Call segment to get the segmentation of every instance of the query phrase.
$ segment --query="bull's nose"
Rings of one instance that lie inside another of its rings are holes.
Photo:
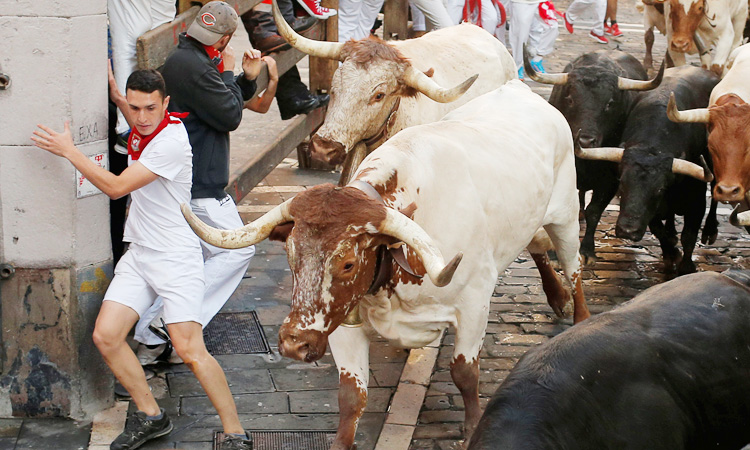
[[[585,148],[589,148],[593,147],[596,140],[596,137],[591,135],[585,134],[583,134],[579,136],[579,143],[581,147]]]
[[[345,153],[345,148],[343,144],[324,138],[322,138],[316,134],[312,137],[310,146],[311,150],[311,155],[313,159],[330,164],[340,164],[344,161]]]
[[[716,200],[721,201],[741,201],[743,198],[743,192],[742,187],[738,185],[724,184],[717,184],[714,189],[714,196]]]
[[[303,361],[307,361],[310,355],[310,347],[308,343],[302,342],[296,342],[282,341],[279,345],[279,351],[281,355],[293,359]]]
[[[682,38],[673,38],[671,45],[672,49],[677,51],[684,52],[688,51],[690,45],[690,41],[688,39]]]
[[[638,226],[634,225],[618,223],[616,226],[616,237],[622,239],[630,240],[635,242],[641,240],[645,233],[645,229],[641,231]]]

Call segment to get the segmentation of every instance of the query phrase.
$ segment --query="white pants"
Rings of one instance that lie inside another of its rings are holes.
[[[600,36],[604,34],[603,22],[606,14],[607,4],[607,0],[574,0],[569,6],[566,12],[569,21],[571,21],[574,25],[575,23],[587,9],[591,8],[594,18],[595,24],[591,31]]]
[[[108,12],[113,58],[113,69],[118,88],[125,95],[125,87],[128,77],[135,69],[137,64],[136,53],[136,41],[144,33],[174,19],[176,12],[175,0],[108,0]],[[119,135],[127,131],[130,128],[118,108],[118,119],[116,131]]]
[[[557,26],[550,26],[542,20],[539,14],[539,3],[532,3],[512,2],[510,14],[510,34],[509,39],[516,67],[519,68],[523,66],[523,44],[526,43],[531,57],[543,56],[551,53],[554,49],[554,43],[559,33]]]
[[[446,4],[441,0],[410,0],[410,5],[412,9],[413,29],[416,31],[429,31],[447,27],[458,24],[461,20],[460,13],[456,21],[449,12],[455,8],[455,3],[462,0],[446,0]],[[419,12],[415,17],[415,9]],[[462,2],[459,9],[464,7]],[[421,28],[417,27],[421,22]]]
[[[385,0],[339,0],[338,9],[338,36],[339,42],[345,42],[351,39],[358,40],[368,37],[379,12]]]
[[[254,246],[233,250],[222,249],[201,241],[203,249],[204,265],[205,291],[201,307],[200,322],[204,328],[223,306],[238,286],[247,270],[250,260],[256,251]],[[224,229],[234,229],[244,226],[232,197],[228,196],[220,200],[209,198],[195,199],[191,200],[191,209],[201,220],[213,227]],[[160,318],[162,307],[162,300],[160,296],[146,313],[142,315],[135,328],[135,340],[148,345],[160,344],[164,342],[147,328],[153,321],[156,326],[160,325]]]
[[[498,24],[501,18],[498,11],[491,0],[481,0],[481,10],[482,28],[489,32],[491,34],[497,36]],[[464,1],[460,1],[460,3],[454,1],[454,4],[450,5],[449,12],[455,23],[460,23],[463,18]],[[469,21],[476,24],[478,17],[475,13],[472,17],[469,17]],[[501,33],[502,37],[501,41],[504,40],[504,27]]]

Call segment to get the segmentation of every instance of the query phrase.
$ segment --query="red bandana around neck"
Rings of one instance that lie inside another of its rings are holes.
[[[218,50],[211,46],[203,45],[203,46],[209,57],[212,61],[217,67],[219,73],[224,73],[224,64],[223,59],[221,54]]]
[[[146,136],[142,136],[136,128],[132,128],[128,142],[128,154],[133,161],[137,161],[149,142],[171,123],[173,124],[180,123],[180,121],[174,118],[179,118],[179,119],[187,117],[189,113],[170,113],[165,111],[165,116],[164,118],[157,127],[154,132]]]

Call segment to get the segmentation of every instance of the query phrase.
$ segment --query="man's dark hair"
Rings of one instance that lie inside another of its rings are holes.
[[[161,74],[157,70],[151,69],[143,69],[132,72],[127,81],[126,86],[126,90],[133,90],[147,93],[151,93],[158,90],[163,100],[166,96],[166,89],[164,80]]]

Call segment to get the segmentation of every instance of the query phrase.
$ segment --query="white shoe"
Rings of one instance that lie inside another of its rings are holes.
[[[149,346],[141,343],[137,346],[136,355],[141,365],[149,365],[154,364],[158,362],[161,355],[165,352],[167,345],[166,343],[158,344],[153,346]]]

